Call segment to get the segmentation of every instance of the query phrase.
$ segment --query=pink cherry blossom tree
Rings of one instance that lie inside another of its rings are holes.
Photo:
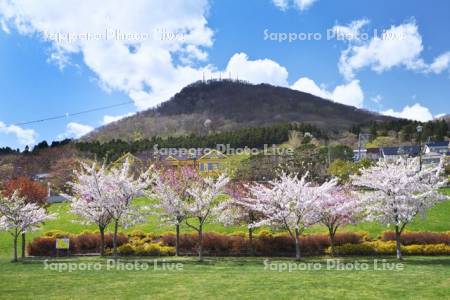
[[[192,197],[187,206],[187,212],[186,225],[198,232],[198,260],[203,262],[203,227],[206,221],[215,213],[220,201],[217,197],[224,192],[226,186],[230,179],[224,174],[215,179],[212,177],[203,178],[201,182],[188,189],[188,192]],[[197,224],[196,225],[189,223],[189,218],[193,218],[197,220]]]
[[[114,223],[113,246],[113,255],[117,256],[117,237],[119,224],[125,228],[146,220],[146,215],[141,207],[131,204],[134,197],[144,195],[144,190],[148,188],[152,181],[151,168],[136,178],[131,173],[128,159],[120,166],[114,166],[108,169],[105,165],[98,167],[95,162],[90,166],[83,163],[81,171],[75,171],[75,181],[71,184],[75,195],[72,199],[72,209],[87,220],[96,223],[99,227],[102,237],[104,241],[104,230],[109,222]]]
[[[57,215],[51,214],[49,215],[45,210],[34,203],[26,203],[25,199],[19,196],[19,192],[15,191],[10,197],[0,197],[0,230],[9,232],[13,236],[14,252],[14,262],[18,262],[17,251],[17,245],[18,237],[23,233],[35,231],[45,220],[53,219]]]
[[[366,218],[370,221],[377,221],[383,224],[395,226],[397,259],[402,259],[401,246],[401,234],[406,226],[419,214],[424,216],[427,209],[431,208],[438,202],[448,198],[439,192],[439,188],[443,187],[446,183],[446,178],[442,177],[443,167],[443,159],[438,166],[431,166],[420,169],[420,164],[418,159],[400,159],[397,161],[379,161],[376,165],[360,171],[361,175],[356,175],[351,177],[353,184],[369,190],[360,192],[361,205],[365,208]]]
[[[318,216],[322,224],[326,226],[328,230],[331,248],[331,254],[335,255],[335,237],[337,230],[341,227],[356,221],[360,211],[358,198],[352,193],[350,186],[336,186],[331,192],[319,198],[319,200],[316,206]]]
[[[71,211],[75,214],[79,216],[85,220],[81,223],[90,224],[94,224],[98,226],[100,234],[100,252],[101,256],[105,256],[105,230],[111,222],[111,217],[102,202],[102,199],[98,197],[90,197],[84,198],[79,196],[82,194],[77,194],[79,195],[71,198]],[[79,192],[80,186],[74,186],[74,192]]]
[[[268,186],[260,184],[254,186],[249,189],[256,204],[248,204],[251,209],[259,212],[264,215],[262,220],[252,225],[254,226],[267,225],[280,227],[288,231],[295,243],[296,255],[296,260],[301,260],[300,243],[300,236],[306,228],[318,222],[319,218],[316,207],[320,198],[326,194],[331,193],[336,184],[335,180],[325,182],[321,185],[316,186],[306,180],[308,173],[299,179],[296,174],[290,175],[282,173],[278,179],[269,182]]]
[[[191,196],[188,192],[188,189],[201,181],[201,178],[196,171],[196,170],[190,167],[184,167],[177,169],[172,169],[162,170],[155,174],[154,183],[151,195],[157,198],[159,202],[154,208],[159,216],[162,223],[171,225],[175,225],[176,231],[176,255],[179,256],[180,232],[180,226],[187,216],[187,205]]]
[[[255,229],[253,225],[263,217],[261,213],[252,209],[251,206],[255,205],[255,199],[249,197],[249,184],[241,182],[234,182],[227,185],[226,193],[230,196],[230,200],[220,203],[218,210],[218,221],[222,223],[226,226],[244,224],[248,226],[248,233],[250,248],[250,254],[254,254],[253,241],[253,233]]]

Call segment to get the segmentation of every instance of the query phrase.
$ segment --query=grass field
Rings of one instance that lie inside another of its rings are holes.
[[[358,270],[350,271],[331,269],[327,271],[325,259],[306,259],[303,264],[312,263],[320,264],[322,270],[299,270],[279,272],[275,270],[265,269],[264,259],[255,259],[209,258],[201,264],[189,259],[176,260],[184,265],[180,271],[155,270],[152,266],[146,271],[136,271],[106,270],[105,260],[94,258],[71,259],[70,262],[103,264],[104,271],[87,271],[61,272],[50,270],[45,270],[42,262],[33,262],[12,264],[0,258],[0,299],[116,299],[275,299],[428,299],[448,299],[450,295],[450,257],[408,257],[403,264],[404,270],[400,271],[382,270],[374,270],[373,259],[361,258],[354,258],[343,261],[351,263],[356,260],[369,266],[368,270]],[[269,265],[294,263],[290,260],[276,259]],[[395,262],[389,258],[388,263]],[[177,261],[172,257],[171,262]]]
[[[326,268],[326,258],[306,258],[303,263],[321,265],[320,270],[296,270],[292,272],[265,269],[264,258],[209,258],[203,263],[197,263],[194,258],[164,258],[169,263],[183,263],[183,269],[178,271],[154,270],[152,263],[147,271],[106,270],[106,259],[95,257],[89,257],[52,260],[52,263],[66,262],[101,266],[101,270],[62,272],[46,269],[42,260],[29,260],[17,263],[10,263],[12,248],[11,239],[7,233],[0,233],[0,299],[60,299],[115,298],[138,299],[200,298],[279,299],[307,298],[322,299],[437,299],[450,299],[450,257],[406,257],[403,271],[381,270],[373,270],[373,258],[347,258],[342,261],[351,263],[355,261],[368,264],[368,270],[356,270],[346,271]],[[406,228],[410,230],[450,231],[450,201],[438,205],[429,212],[425,221],[419,218]],[[55,204],[50,207],[50,211],[59,213],[58,219],[46,223],[43,229],[32,234],[29,238],[41,235],[46,231],[56,229],[76,233],[86,229],[95,230],[95,226],[86,226],[73,222],[73,216],[69,213],[67,204]],[[381,225],[372,223],[365,223],[357,226],[350,226],[342,230],[355,230],[366,231],[375,237],[388,228]],[[169,227],[159,227],[155,218],[150,218],[149,223],[132,228],[127,231],[139,229],[148,232],[161,232],[173,230]],[[210,231],[226,232],[245,231],[245,227],[224,227],[218,224],[209,224],[206,229]],[[294,263],[291,259],[277,258],[272,261],[280,265]],[[321,232],[325,229],[316,225],[308,232]],[[391,264],[397,262],[390,256],[387,260]],[[127,262],[133,262],[133,258],[127,258]],[[140,199],[141,203],[148,200]]]

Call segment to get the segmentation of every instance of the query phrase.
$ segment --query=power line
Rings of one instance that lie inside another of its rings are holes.
[[[124,102],[116,104],[105,106],[90,109],[72,113],[68,113],[61,115],[54,116],[45,118],[28,121],[15,123],[13,125],[19,126],[20,125],[25,125],[44,122],[54,120],[61,119],[84,114],[108,109],[112,108],[126,105],[134,103],[133,101],[126,101],[128,102]]]

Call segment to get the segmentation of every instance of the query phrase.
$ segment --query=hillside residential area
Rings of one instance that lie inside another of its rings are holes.
[[[0,0],[0,299],[446,299],[450,298],[450,43],[448,39],[450,1],[400,0],[396,1],[320,0],[144,0],[54,1]]]

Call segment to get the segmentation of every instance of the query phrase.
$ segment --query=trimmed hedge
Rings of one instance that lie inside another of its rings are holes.
[[[450,235],[448,232],[444,233],[428,232],[411,232],[407,231],[401,234],[401,243],[404,245],[414,245],[435,244],[443,244],[450,245]],[[382,241],[395,241],[395,232],[389,231],[383,232]]]
[[[396,252],[396,245],[394,241],[376,241],[372,242],[364,242],[360,244],[347,244],[335,247],[335,254],[339,256],[364,255],[394,255]],[[402,253],[406,255],[450,255],[450,246],[442,243],[438,244],[421,244],[402,246],[401,249]],[[326,253],[330,255],[331,249],[327,249]]]
[[[261,231],[259,234],[254,236],[253,245],[251,245],[249,239],[239,233],[227,235],[211,232],[204,233],[203,238],[203,247],[204,255],[211,256],[246,256],[250,255],[265,256],[293,256],[295,253],[295,245],[293,240],[288,234],[284,233],[274,235],[266,231]],[[325,251],[330,245],[328,235],[323,234],[303,235],[300,240],[301,251],[305,255],[323,255]],[[196,255],[197,251],[197,241],[198,237],[196,233],[180,234],[180,251],[181,255]],[[360,243],[363,239],[363,234],[350,233],[340,233],[336,234],[336,245],[351,244],[355,244]],[[164,245],[175,247],[175,235],[170,233],[161,235],[160,239]]]
[[[45,233],[43,237],[38,237],[28,244],[27,249],[28,255],[35,256],[57,256],[56,245],[56,239],[61,238],[69,238],[70,242],[69,247],[70,254],[100,253],[100,234],[87,231],[77,235],[63,232],[61,231],[51,231]],[[105,248],[113,248],[113,234],[105,234]],[[118,235],[117,242],[118,246],[125,244],[128,240],[127,234],[119,233]]]
[[[203,248],[205,256],[266,256],[270,257],[279,256],[293,256],[295,252],[295,245],[293,239],[286,233],[273,234],[268,231],[264,230],[254,236],[251,244],[245,232],[237,232],[229,234],[221,234],[213,232],[206,232],[203,236]],[[169,256],[175,254],[175,233],[169,232],[158,235],[141,231],[133,231],[128,236],[122,233],[118,234],[118,251],[121,256]],[[56,251],[55,247],[57,238],[70,238],[70,254],[98,253],[100,249],[100,236],[98,232],[85,231],[77,235],[56,230],[44,233],[44,236],[35,238],[28,246],[28,254],[34,256],[56,256]],[[367,234],[350,232],[338,233],[335,238],[335,254],[339,256],[354,255],[391,255],[396,253],[395,236],[394,232],[386,231],[379,240],[370,240]],[[404,232],[402,236],[402,252],[407,255],[450,255],[450,233],[416,232]],[[301,235],[300,244],[302,255],[313,256],[328,254],[331,252],[329,237],[325,234]],[[197,255],[197,245],[198,237],[196,233],[186,233],[180,235],[180,255]],[[112,234],[105,234],[105,246],[109,254],[112,247]]]

